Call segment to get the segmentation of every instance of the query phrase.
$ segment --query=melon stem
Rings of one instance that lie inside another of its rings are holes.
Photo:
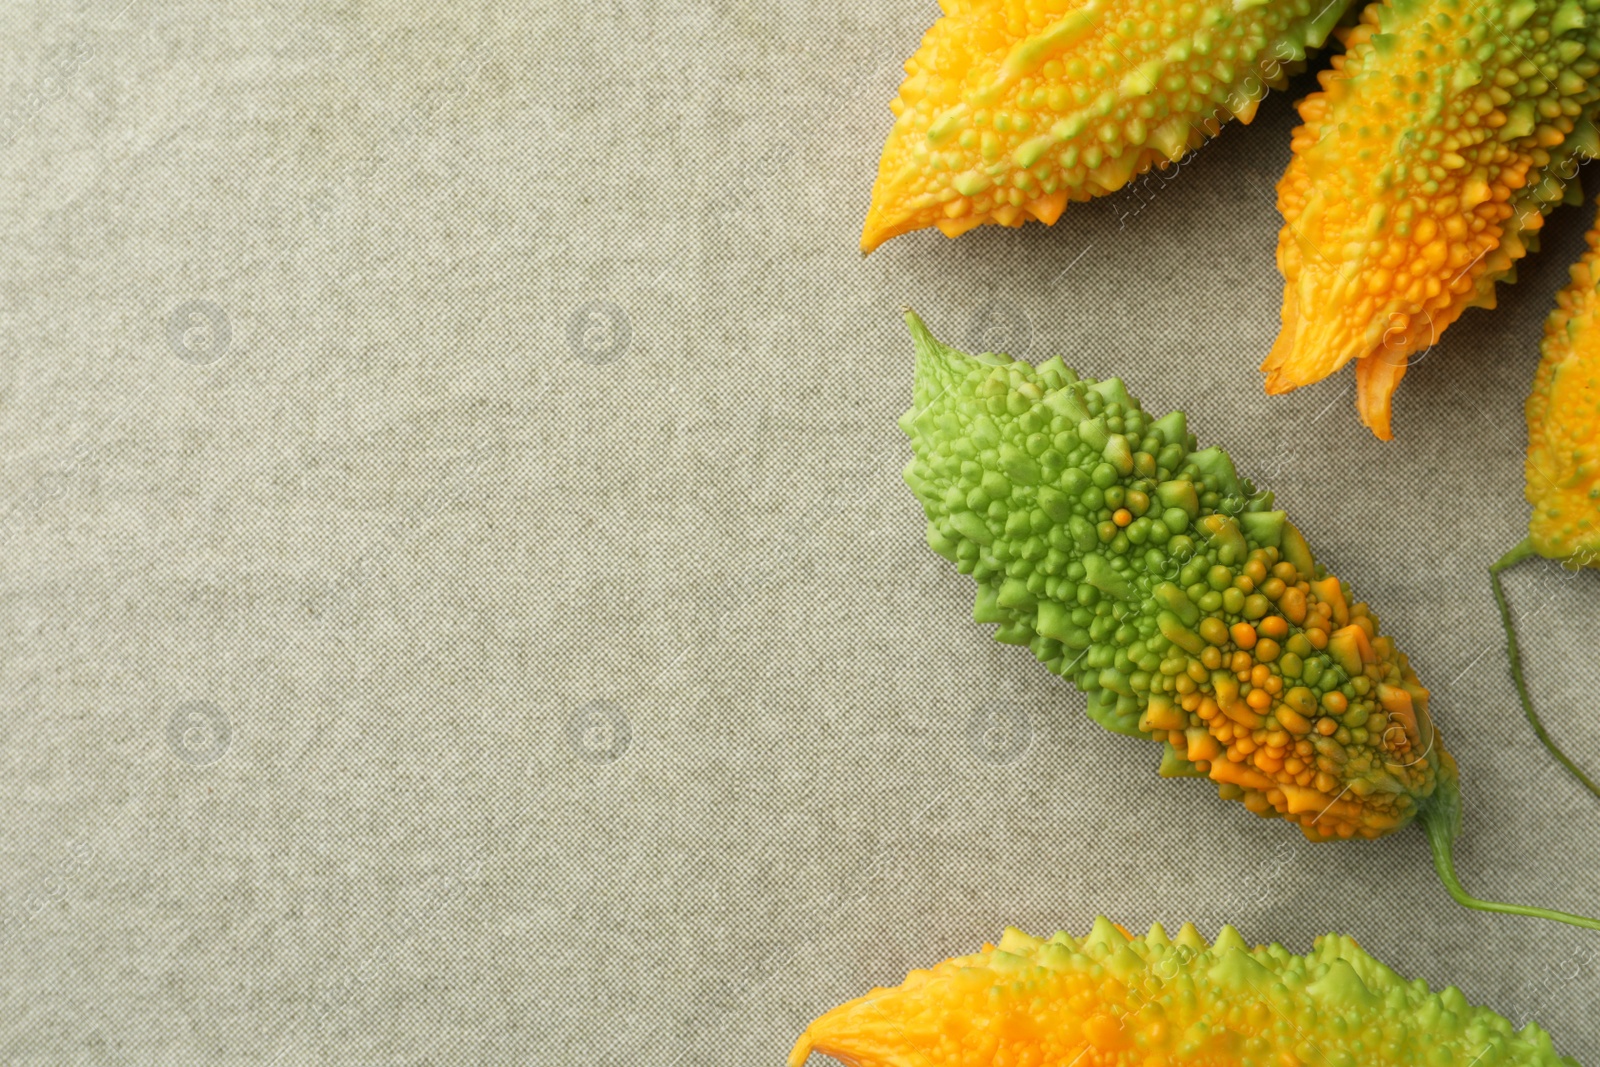
[[[1511,675],[1526,717],[1542,744],[1567,770],[1593,794],[1600,798],[1600,787],[1575,764],[1553,740],[1534,708],[1525,680],[1514,622],[1500,576],[1502,571],[1533,555],[1534,550],[1530,539],[1525,539],[1489,568],[1491,582],[1506,636]]]
[[[1438,876],[1453,899],[1460,905],[1482,911],[1540,918],[1588,929],[1600,930],[1600,920],[1549,909],[1479,899],[1466,892],[1459,880],[1453,858],[1453,845],[1461,826],[1461,806],[1458,779],[1452,766],[1442,767],[1437,790],[1419,813],[1419,820],[1426,834]]]

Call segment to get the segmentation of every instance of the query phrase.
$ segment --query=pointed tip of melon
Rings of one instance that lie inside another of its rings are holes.
[[[901,231],[883,221],[875,207],[870,211],[864,223],[860,239],[860,248],[863,256],[868,255]]]
[[[925,210],[911,208],[893,198],[881,178],[874,190],[863,224],[860,245],[863,254],[868,254],[895,237],[934,225],[944,225],[930,222]]]
[[[935,350],[940,346],[925,323],[915,311],[908,305],[903,305],[901,309],[905,321],[912,336],[917,353],[921,355],[926,350]]]

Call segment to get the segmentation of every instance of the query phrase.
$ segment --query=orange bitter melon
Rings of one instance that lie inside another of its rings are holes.
[[[1529,439],[1525,471],[1527,500],[1533,506],[1528,540],[1538,555],[1600,567],[1600,224],[1588,233],[1589,250],[1570,270],[1570,284],[1558,294],[1557,306],[1546,319],[1540,362],[1525,410]]]
[[[1533,706],[1524,677],[1516,632],[1500,576],[1505,569],[1533,555],[1560,561],[1569,568],[1600,568],[1600,224],[1588,232],[1588,251],[1570,270],[1570,279],[1545,323],[1540,362],[1525,407],[1528,441],[1525,469],[1525,495],[1532,508],[1528,537],[1490,568],[1492,586],[1506,632],[1511,673],[1526,716],[1544,746],[1586,787],[1600,797],[1600,785],[1583,772],[1554,741]]]
[[[1303,123],[1292,136],[1293,158],[1277,189],[1283,219],[1277,257],[1285,282],[1281,333],[1262,365],[1268,392],[1281,393],[1324,378],[1355,360],[1360,419],[1380,438],[1390,438],[1391,399],[1412,355],[1429,347],[1469,306],[1493,307],[1495,282],[1514,280],[1514,263],[1532,248],[1549,207],[1565,198],[1581,157],[1596,154],[1596,129],[1586,116],[1600,100],[1600,13],[1589,0],[1390,0],[1370,5],[1346,38],[1347,49],[1320,78],[1322,89],[1299,103]]]
[[[825,1013],[808,1026],[790,1053],[789,1067],[802,1067],[813,1050],[856,1067],[1080,1067],[1452,1067],[1578,1067],[1576,1061],[1556,1054],[1549,1034],[1534,1023],[1520,1029],[1490,1009],[1471,1005],[1455,986],[1434,993],[1424,982],[1404,979],[1343,935],[1324,934],[1303,957],[1277,944],[1251,947],[1233,927],[1225,925],[1211,945],[1188,923],[1173,937],[1158,923],[1139,938],[1102,917],[1084,938],[1060,932],[1044,940],[1009,927],[996,945],[910,972],[899,987],[881,987]]]
[[[1115,191],[1144,170],[1177,162],[1232,117],[1249,123],[1263,97],[1324,40],[1351,0],[1204,0],[940,0],[944,14],[928,31],[890,108],[897,117],[884,148],[860,242],[865,253],[898,234],[934,226],[953,237],[986,222],[1019,227],[1028,217],[1053,224],[1068,203]]]

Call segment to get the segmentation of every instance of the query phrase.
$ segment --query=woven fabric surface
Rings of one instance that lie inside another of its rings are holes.
[[[1122,376],[1150,410],[1185,409],[1202,444],[1220,444],[1293,515],[1323,560],[1373,606],[1421,675],[1464,780],[1463,882],[1479,896],[1600,911],[1600,804],[1553,766],[1517,710],[1485,567],[1525,534],[1522,409],[1544,320],[1593,211],[1562,207],[1496,311],[1471,311],[1407,374],[1388,444],[1359,427],[1349,372],[1281,398],[1264,396],[1257,368],[1279,325],[1276,184],[1307,73],[1160,183],[1068,210],[1056,226],[905,235],[863,260],[856,244],[902,63],[939,11],[930,0],[845,4],[217,4],[30,0],[1,8],[0,475],[0,1064],[779,1064],[806,1021],[832,1005],[1018,927],[1083,932],[1102,913],[1130,927],[1187,922],[1305,951],[1316,934],[1337,929],[1395,968],[1549,1029],[1563,1052],[1600,1064],[1600,939],[1585,931],[1458,909],[1435,880],[1421,833],[1322,846],[1217,798],[1210,783],[1157,779],[1157,748],[1095,727],[1072,687],[971,621],[972,584],[925,547],[921,512],[901,480],[913,368],[903,304],[950,342]],[[1600,767],[1597,575],[1530,562],[1507,574],[1538,704],[1573,757]]]

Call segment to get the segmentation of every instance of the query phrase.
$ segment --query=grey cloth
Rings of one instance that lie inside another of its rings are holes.
[[[1357,424],[1350,372],[1282,398],[1265,397],[1256,368],[1279,324],[1275,196],[1305,74],[1158,187],[1069,208],[1057,226],[900,237],[864,260],[856,243],[902,63],[938,12],[934,4],[335,4],[82,3],[0,8],[6,120],[0,163],[0,559],[0,1064],[779,1064],[806,1021],[832,1005],[1018,927],[1084,932],[1099,913],[1132,927],[1188,921],[1305,951],[1319,932],[1340,930],[1396,969],[1548,1027],[1561,1051],[1600,1064],[1600,934],[1459,909],[1435,880],[1421,834],[1322,846],[1216,798],[1208,782],[1158,780],[1156,746],[1101,731],[1072,687],[971,621],[972,584],[925,547],[920,509],[900,479],[913,364],[900,306],[913,305],[943,339],[1122,376],[1152,410],[1186,409],[1191,429],[1277,493],[1326,563],[1375,608],[1421,675],[1466,785],[1461,877],[1479,895],[1600,913],[1600,804],[1554,767],[1517,711],[1484,568],[1525,534],[1522,410],[1544,317],[1581,246],[1590,208],[1561,208],[1498,310],[1469,312],[1401,386],[1391,444]],[[1538,703],[1573,756],[1599,768],[1596,575],[1533,562],[1509,574]]]

